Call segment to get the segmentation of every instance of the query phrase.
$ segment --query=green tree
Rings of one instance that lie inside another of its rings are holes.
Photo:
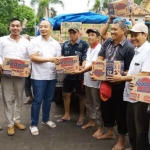
[[[25,5],[17,5],[19,6],[15,8],[14,11],[14,17],[18,18],[22,21],[20,22],[24,22],[25,20],[27,21],[26,26],[23,30],[22,33],[25,33],[30,35],[34,35],[34,10],[31,8]]]
[[[104,1],[97,0],[88,0],[88,5],[89,5],[91,1],[94,1],[94,4],[91,10],[89,10],[97,13],[100,13],[100,11],[104,11],[107,7],[108,0],[102,0]],[[102,5],[100,4],[103,3]],[[104,7],[101,7],[102,6]]]
[[[60,0],[31,0],[31,2],[30,2],[32,6],[33,6],[38,3],[38,11],[37,16],[38,20],[41,20],[46,14],[46,12],[48,17],[53,17],[57,15],[57,11],[52,7],[51,8],[51,4],[60,4],[64,9],[64,5],[62,1]],[[51,15],[50,13],[51,11]]]
[[[33,26],[34,22],[34,12],[31,8],[24,5],[19,5],[23,3],[23,0],[4,0],[0,2],[0,36],[6,35],[9,34],[9,30],[8,30],[10,18],[11,19],[15,17],[18,18],[22,21],[24,21],[25,17],[28,20],[27,25],[26,32],[28,33],[26,34],[33,35],[34,31],[34,24]]]

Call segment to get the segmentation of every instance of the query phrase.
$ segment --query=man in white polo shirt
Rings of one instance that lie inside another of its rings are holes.
[[[14,126],[21,130],[25,129],[25,127],[20,121],[21,110],[23,93],[24,87],[24,78],[18,77],[9,77],[5,75],[3,75],[3,73],[1,78],[2,90],[2,94],[4,105],[4,110],[8,127],[8,135],[12,135],[15,133]],[[0,70],[2,74],[2,69],[3,62],[5,57],[8,58],[25,59],[29,59],[28,49],[29,41],[20,35],[20,33],[22,30],[22,25],[20,20],[16,18],[15,18],[10,21],[9,29],[11,33],[10,34],[10,35],[2,37],[0,40]],[[13,98],[13,94],[15,94],[15,101]]]
[[[31,75],[32,83],[34,98],[32,103],[31,114],[31,120],[32,120],[30,128],[32,134],[34,135],[38,135],[39,133],[37,126],[39,121],[39,116],[41,104],[42,102],[42,123],[48,126],[53,128],[57,126],[51,121],[49,121],[49,115],[51,106],[51,102],[53,98],[55,90],[56,80],[56,72],[55,63],[57,64],[59,61],[58,57],[61,55],[61,47],[59,43],[51,37],[52,27],[49,21],[45,20],[40,23],[40,33],[41,35],[33,39],[30,44],[29,48],[29,52],[32,63],[32,70]]]
[[[150,44],[147,40],[148,32],[148,27],[145,25],[141,23],[136,23],[127,33],[131,34],[131,40],[133,44],[136,48],[135,49],[135,54],[131,62],[129,70],[127,74],[127,76],[121,76],[118,72],[118,75],[111,75],[109,78],[110,81],[113,82],[127,81],[126,84],[124,91],[124,101],[128,101],[127,108],[127,125],[129,134],[129,138],[131,146],[132,146],[132,150],[148,150],[148,126],[149,128],[148,116],[146,112],[147,110],[148,104],[142,102],[134,101],[129,98],[130,92],[130,82],[128,81],[131,81],[133,75],[142,76],[149,76],[150,72]]]

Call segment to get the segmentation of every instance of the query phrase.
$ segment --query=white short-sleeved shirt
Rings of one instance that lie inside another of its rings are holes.
[[[96,61],[98,57],[98,54],[101,48],[101,44],[100,43],[97,45],[96,46],[93,50],[91,47],[88,48],[87,55],[86,59],[85,68],[91,65],[92,65],[92,61]],[[84,74],[84,85],[89,86],[87,87],[99,88],[100,84],[100,81],[92,81],[90,77],[90,71],[85,73]]]
[[[50,58],[57,57],[61,56],[61,47],[58,41],[57,41],[51,37],[50,37],[48,41],[41,37],[43,36],[39,36],[32,39],[32,41],[30,43],[29,50],[29,54],[31,55],[35,53],[39,52],[39,56],[46,58]],[[32,62],[32,67],[31,78],[37,80],[51,80],[56,79],[56,69],[55,64],[50,62],[42,63],[38,63]]]
[[[29,55],[28,51],[29,41],[23,37],[21,36],[19,37],[21,37],[19,41],[20,42],[17,42],[11,38],[10,39],[10,35],[2,37],[0,39],[0,64],[4,64],[3,63],[5,57],[8,58],[22,59],[26,59],[29,60]]]
[[[129,70],[127,76],[134,75],[141,72],[150,72],[150,43],[146,41],[141,47],[137,48],[135,48],[135,54],[131,62]],[[137,102],[138,101],[134,101],[129,98],[130,95],[129,82],[126,82],[125,88],[124,91],[124,101],[127,101],[133,103]]]

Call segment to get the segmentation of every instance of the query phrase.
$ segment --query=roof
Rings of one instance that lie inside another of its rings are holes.
[[[140,6],[136,4],[134,4],[134,6],[132,8],[133,15],[146,15],[150,14],[150,11],[146,10],[143,6],[140,5]],[[146,1],[147,0],[145,0],[145,1]],[[144,3],[143,4],[144,6]],[[145,6],[146,6],[146,5],[145,4]]]

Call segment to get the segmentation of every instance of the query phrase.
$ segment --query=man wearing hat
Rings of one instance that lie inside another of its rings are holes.
[[[87,56],[84,68],[78,72],[75,73],[84,73],[84,80],[86,99],[85,104],[86,106],[87,116],[89,120],[88,123],[82,126],[82,129],[84,129],[95,126],[96,122],[99,127],[99,132],[95,132],[93,135],[94,137],[99,136],[101,136],[102,132],[103,123],[101,113],[101,104],[99,92],[100,81],[93,81],[90,77],[90,71],[92,68],[92,61],[96,61],[98,57],[98,54],[101,48],[101,44],[99,42],[100,38],[100,34],[98,30],[96,29],[89,29],[85,32],[88,34],[88,42],[90,46],[88,49],[87,54]]]
[[[124,93],[124,99],[127,103],[127,125],[129,134],[129,138],[131,146],[132,146],[132,150],[148,150],[148,130],[149,126],[148,117],[147,113],[146,113],[148,105],[147,103],[139,102],[140,101],[131,100],[129,96],[130,94],[130,89],[132,88],[133,84],[131,83],[133,75],[138,76],[149,76],[150,74],[150,44],[147,40],[148,32],[148,28],[145,24],[141,23],[137,23],[131,29],[126,32],[131,35],[131,40],[135,47],[135,54],[131,62],[129,70],[127,74],[127,76],[122,76],[118,73],[117,75],[111,75],[109,79],[111,83],[112,82],[122,82],[127,81],[125,86]]]
[[[62,122],[71,120],[70,119],[70,109],[71,93],[73,92],[74,88],[79,97],[80,113],[79,117],[77,121],[77,126],[82,126],[83,124],[83,118],[85,107],[85,97],[83,91],[83,76],[82,74],[80,75],[66,75],[63,84],[63,89],[64,105],[65,113],[63,117],[57,120],[58,123]],[[79,30],[77,26],[71,26],[68,30],[68,32],[70,40],[65,42],[62,47],[62,56],[74,56],[78,55],[79,56],[79,60],[80,66],[83,66],[85,62],[86,58],[87,48],[88,50],[88,44],[84,41],[79,38]]]
[[[126,117],[126,108],[127,102],[123,101],[123,93],[125,85],[125,82],[121,83],[115,84],[110,84],[112,91],[111,98],[109,93],[108,97],[107,95],[108,94],[104,92],[104,89],[102,90],[102,89],[100,90],[104,93],[101,93],[102,103],[102,117],[104,122],[104,126],[107,127],[107,132],[100,136],[96,138],[100,139],[114,139],[115,137],[115,133],[113,128],[117,123],[117,129],[119,134],[117,143],[114,145],[113,150],[120,150],[124,149],[125,143],[125,136],[127,132]],[[99,53],[99,55],[98,59],[101,60],[109,60],[113,61],[115,60],[120,61],[124,61],[124,71],[127,72],[129,68],[130,63],[134,55],[134,46],[127,40],[125,34],[126,36],[127,25],[126,27],[125,21],[121,20],[115,20],[111,27],[111,38],[108,38],[103,44]],[[105,24],[104,28],[109,25],[109,21]],[[106,102],[106,98],[108,99]]]

